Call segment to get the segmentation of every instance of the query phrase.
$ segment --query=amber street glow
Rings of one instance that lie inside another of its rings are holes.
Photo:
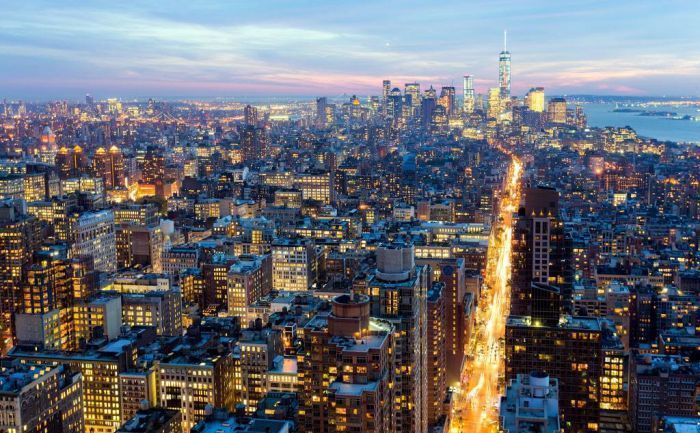
[[[520,180],[522,173],[522,164],[518,158],[513,156],[501,194],[498,218],[495,222],[490,236],[484,289],[476,313],[476,326],[468,352],[471,356],[465,364],[461,386],[456,392],[451,429],[451,433],[466,432],[494,432],[498,430],[498,404],[504,369],[504,362],[502,342],[505,331],[505,321],[508,314],[510,290],[509,284],[511,261],[512,214],[517,208],[520,198]]]

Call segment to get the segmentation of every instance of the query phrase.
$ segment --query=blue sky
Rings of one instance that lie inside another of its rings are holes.
[[[533,1],[529,0],[453,1],[361,1],[250,0],[130,1],[69,1],[5,0],[0,15],[0,98],[79,98],[88,91],[99,97],[201,96],[334,95],[344,93],[379,94],[382,78],[400,85],[415,80],[427,87],[453,84],[460,88],[462,74],[473,74],[478,92],[495,85],[497,77],[497,57],[502,45],[502,31],[507,28],[512,56],[513,91],[521,95],[531,86],[544,86],[549,94],[582,93],[652,95],[700,95],[700,0]]]

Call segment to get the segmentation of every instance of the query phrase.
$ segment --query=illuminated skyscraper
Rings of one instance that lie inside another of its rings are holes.
[[[369,296],[344,294],[333,299],[330,314],[319,314],[305,324],[303,333],[304,339],[303,349],[299,353],[299,380],[302,384],[299,403],[300,431],[326,433],[343,431],[361,433],[398,431],[393,428],[397,418],[413,415],[409,410],[401,413],[395,410],[395,402],[404,398],[402,394],[397,394],[393,385],[395,360],[394,336],[399,335],[388,322],[370,318],[371,304]]]
[[[497,119],[500,115],[502,111],[502,105],[501,90],[498,88],[490,88],[488,95],[488,109],[487,114],[489,118]]]
[[[316,125],[323,128],[326,124],[325,120],[326,118],[326,107],[328,106],[328,102],[326,97],[320,97],[316,99]]]
[[[455,88],[450,86],[444,86],[441,90],[440,98],[439,99],[438,104],[444,107],[447,115],[450,116],[456,114],[455,93]]]
[[[55,162],[57,168],[61,179],[65,179],[69,177],[77,177],[84,173],[87,166],[87,161],[83,149],[77,145],[71,150],[65,147],[60,148],[56,155]]]
[[[500,53],[499,58],[499,84],[501,96],[505,98],[509,98],[511,90],[511,57],[510,53],[507,49],[506,33],[504,31],[504,50]]]
[[[527,107],[530,111],[537,112],[543,112],[545,104],[545,95],[543,87],[536,87],[530,89],[527,93],[525,97],[525,103]]]
[[[420,85],[419,83],[406,83],[404,92],[405,96],[410,97],[411,117],[415,116],[418,112],[421,104]]]
[[[558,124],[565,124],[567,121],[567,101],[563,98],[552,98],[549,102],[547,108],[547,118],[548,122]]]
[[[385,116],[389,113],[389,96],[391,92],[391,81],[389,80],[384,80],[382,84],[382,105]]]
[[[162,179],[165,174],[165,160],[163,154],[163,150],[150,145],[147,149],[143,162],[142,171],[142,179],[144,183],[151,184],[155,183],[157,179]]]
[[[468,114],[473,113],[475,100],[475,95],[473,85],[473,77],[470,75],[465,75],[463,78],[463,113]]]
[[[249,124],[245,126],[241,134],[241,144],[243,155],[243,161],[246,162],[263,159],[265,157],[267,149],[267,138],[265,130]]]
[[[413,244],[395,243],[377,247],[377,268],[368,285],[368,293],[370,297],[371,315],[389,321],[394,327],[396,337],[394,371],[398,373],[393,387],[395,394],[393,410],[396,414],[395,433],[423,433],[427,431],[427,336],[427,300],[426,295],[429,276],[425,266],[416,266],[414,248]]]
[[[254,126],[257,125],[258,121],[258,113],[257,108],[250,106],[252,105],[247,105],[244,109],[244,120],[246,125],[250,125]]]
[[[124,160],[121,150],[113,145],[108,151],[103,148],[98,148],[95,153],[93,160],[93,169],[95,176],[99,176],[103,178],[106,189],[112,189],[118,187],[124,186],[125,177],[124,174]]]

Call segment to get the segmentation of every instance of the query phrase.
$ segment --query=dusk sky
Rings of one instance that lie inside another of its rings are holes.
[[[498,52],[502,49],[503,29],[508,29],[508,47],[512,54],[513,92],[520,95],[533,86],[544,86],[548,94],[700,95],[700,1],[617,0],[613,1],[366,1],[202,1],[67,1],[5,0],[0,15],[0,97],[36,99],[79,98],[88,91],[98,97],[197,96],[337,95],[343,93],[380,94],[381,79],[390,79],[402,89],[404,82],[419,81],[423,87],[453,84],[461,89],[461,75],[474,74],[477,91],[482,92],[496,83]]]

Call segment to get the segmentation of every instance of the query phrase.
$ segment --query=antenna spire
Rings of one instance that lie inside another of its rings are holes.
[[[507,51],[507,30],[504,30],[504,51]]]

